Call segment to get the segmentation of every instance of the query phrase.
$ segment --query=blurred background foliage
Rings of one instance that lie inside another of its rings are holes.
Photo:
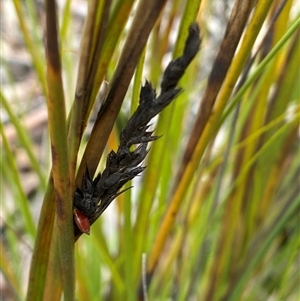
[[[296,0],[256,1],[202,1],[198,0],[148,1],[121,0],[109,1],[57,1],[58,35],[62,82],[59,72],[49,79],[49,61],[45,56],[46,13],[51,16],[46,4],[37,0],[2,0],[1,5],[1,258],[1,300],[24,300],[27,292],[27,300],[60,300],[63,290],[65,300],[72,300],[72,276],[61,272],[59,262],[63,255],[56,250],[64,235],[57,223],[52,182],[48,180],[52,164],[48,129],[53,129],[55,135],[66,134],[61,147],[66,143],[69,169],[52,171],[59,177],[67,173],[73,187],[80,186],[82,173],[87,165],[94,172],[104,170],[107,152],[117,149],[120,132],[137,106],[140,87],[147,78],[158,90],[163,71],[171,59],[181,55],[190,23],[196,20],[201,28],[201,50],[180,82],[184,92],[151,124],[161,138],[151,144],[144,173],[132,181],[133,188],[117,198],[91,228],[91,236],[82,235],[75,244],[75,260],[71,259],[73,249],[67,249],[71,264],[75,265],[76,300],[296,300],[300,299],[299,250],[300,245],[299,224],[300,215],[299,172],[299,108],[300,10]],[[97,121],[97,114],[102,102],[109,100],[111,105],[102,121]],[[54,123],[52,117],[65,112],[65,118]]]

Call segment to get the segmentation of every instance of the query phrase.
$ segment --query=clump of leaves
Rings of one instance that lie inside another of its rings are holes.
[[[163,0],[89,1],[83,28],[74,26],[70,0],[66,1],[58,22],[55,0],[46,1],[45,10],[38,11],[32,0],[4,2],[13,3],[25,44],[37,77],[39,95],[47,98],[48,128],[50,132],[52,157],[49,181],[34,151],[34,145],[23,125],[23,117],[12,105],[15,100],[4,88],[0,93],[4,109],[19,138],[17,149],[22,148],[29,158],[31,170],[36,174],[44,198],[37,228],[31,213],[31,204],[22,186],[23,179],[16,165],[15,147],[11,147],[5,124],[0,124],[5,159],[1,165],[1,172],[12,195],[12,202],[3,202],[5,209],[3,234],[1,270],[15,299],[23,299],[24,278],[19,276],[23,265],[19,250],[23,240],[30,237],[34,247],[26,300],[56,300],[83,300],[145,300],[160,299],[220,301],[255,300],[298,300],[299,224],[299,119],[299,11],[294,0],[264,1],[169,1]],[[195,20],[200,24],[203,40],[203,49],[181,79],[182,93],[175,86],[190,57],[185,43],[188,35],[187,27]],[[101,106],[86,145],[83,136],[101,86],[106,87]],[[149,126],[150,108],[159,107],[173,97],[178,97],[157,118],[154,133]],[[166,70],[158,96],[152,87],[157,87],[164,69],[164,56],[171,48],[173,61]],[[122,185],[138,174],[142,175],[138,185],[122,194]],[[46,30],[41,30],[37,17],[46,12]],[[80,28],[81,50],[74,45],[76,28]],[[115,196],[118,196],[106,214],[95,221]],[[31,102],[31,93],[23,93],[18,102],[23,104],[26,98]],[[73,220],[73,212],[84,225],[79,230]],[[79,237],[93,223],[91,235]],[[5,204],[13,204],[15,209],[11,215]],[[128,103],[132,115],[127,118]],[[149,79],[141,89],[144,78]],[[45,60],[44,41],[47,55]]]

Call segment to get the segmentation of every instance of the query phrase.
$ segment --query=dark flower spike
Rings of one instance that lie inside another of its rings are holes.
[[[186,69],[199,50],[201,41],[199,36],[200,31],[197,23],[192,23],[190,27],[188,36],[182,56],[169,63],[163,75],[160,94],[157,96],[156,92],[148,80],[142,87],[140,93],[139,106],[129,120],[120,135],[120,144],[117,152],[112,151],[108,154],[105,168],[103,172],[98,174],[94,180],[91,179],[89,172],[87,168],[82,181],[82,186],[75,191],[74,200],[74,221],[77,226],[75,229],[75,235],[76,239],[83,233],[89,234],[90,226],[104,211],[115,198],[129,188],[120,191],[123,185],[138,175],[142,173],[145,167],[139,166],[144,160],[148,152],[148,143],[156,140],[160,136],[152,136],[153,131],[148,131],[150,120],[158,114],[177,97],[181,90],[180,88],[176,88],[178,82],[183,75]],[[133,145],[136,145],[135,149],[131,150]]]

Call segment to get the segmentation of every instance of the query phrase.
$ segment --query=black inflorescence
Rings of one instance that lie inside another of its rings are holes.
[[[91,224],[99,217],[117,195],[125,191],[120,191],[123,185],[138,175],[141,174],[145,167],[140,166],[148,152],[147,147],[149,142],[153,141],[159,138],[158,136],[153,136],[148,124],[152,118],[158,114],[177,97],[182,88],[176,88],[178,82],[183,75],[186,69],[199,50],[201,41],[200,36],[200,31],[197,23],[192,23],[189,28],[189,33],[185,45],[184,51],[182,56],[169,63],[163,75],[160,94],[157,96],[150,82],[146,81],[145,85],[141,88],[138,108],[129,120],[120,135],[120,144],[117,152],[111,151],[108,155],[105,168],[103,172],[98,174],[94,180],[90,178],[88,167],[83,178],[81,188],[77,188],[74,197],[74,206],[84,214],[89,220]],[[137,146],[132,150],[133,145]]]

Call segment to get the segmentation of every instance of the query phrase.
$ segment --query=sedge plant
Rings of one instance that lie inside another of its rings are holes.
[[[156,300],[299,300],[299,211],[300,207],[299,182],[300,159],[299,152],[299,59],[300,13],[294,0],[262,1],[192,1],[124,0],[83,2],[87,10],[81,22],[76,22],[72,1],[45,0],[41,10],[33,0],[12,2],[24,48],[28,54],[39,95],[43,97],[47,112],[47,127],[42,149],[49,154],[49,165],[36,150],[36,144],[26,127],[26,116],[15,104],[30,102],[31,94],[19,96],[3,49],[2,62],[10,80],[1,89],[1,108],[6,120],[1,120],[1,271],[6,289],[3,300]],[[37,201],[33,202],[24,185],[24,175],[19,168],[18,154],[20,150],[26,155],[30,171],[35,175]],[[197,32],[197,39],[189,61],[185,62],[191,31]],[[91,215],[81,200],[95,197],[97,209]],[[29,271],[24,273],[21,249],[25,249],[31,261]],[[88,223],[89,228],[73,220],[76,209],[83,213],[82,221]],[[38,217],[32,213],[36,202],[41,205]],[[8,130],[9,126],[15,131],[16,140],[12,140]],[[159,107],[167,98],[168,106]],[[181,58],[185,65],[175,64]]]

